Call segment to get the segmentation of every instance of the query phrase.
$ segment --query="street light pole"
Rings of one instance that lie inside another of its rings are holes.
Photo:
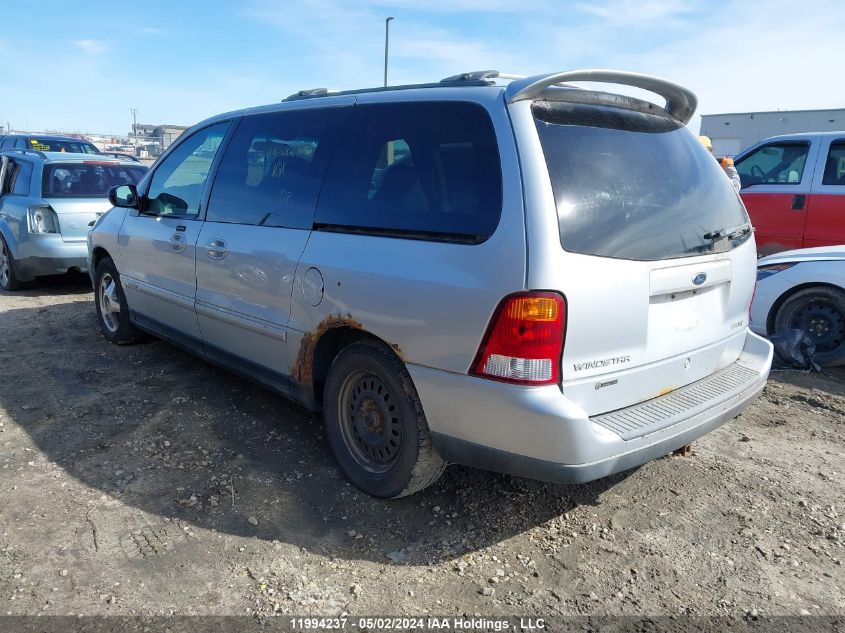
[[[133,126],[132,128],[134,145],[137,146],[137,112],[138,112],[137,108],[131,108],[130,111],[133,117]]]
[[[385,19],[385,43],[384,66],[384,87],[387,87],[388,63],[389,30],[389,22],[395,19],[392,16]]]

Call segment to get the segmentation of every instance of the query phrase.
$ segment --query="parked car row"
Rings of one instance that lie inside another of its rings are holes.
[[[756,245],[745,209],[718,164],[686,127],[697,100],[687,89],[657,78],[612,71],[577,71],[515,80],[503,86],[492,72],[462,74],[435,84],[329,94],[323,91],[300,92],[279,104],[216,116],[193,127],[165,152],[140,182],[117,186],[109,196],[114,209],[99,218],[88,234],[89,262],[99,323],[106,339],[126,344],[152,333],[313,408],[322,408],[329,442],[343,471],[362,490],[381,497],[403,496],[429,486],[451,462],[552,481],[582,482],[618,472],[678,449],[737,415],[762,391],[771,363],[773,346],[747,328],[756,270]],[[571,80],[621,83],[656,92],[666,99],[665,108],[633,98],[560,85]]]
[[[816,344],[817,361],[822,365],[833,366],[845,363],[845,264],[842,259],[845,246],[845,131],[813,134],[793,134],[768,138],[745,150],[736,157],[735,164],[742,182],[741,195],[755,228],[758,248],[761,254],[769,255],[758,262],[758,284],[752,309],[752,330],[764,335],[770,335],[785,328],[806,330]]]
[[[81,138],[47,135],[13,134],[0,137],[0,150],[17,149],[27,149],[45,152],[58,152],[92,154],[101,154],[100,150],[92,143]]]

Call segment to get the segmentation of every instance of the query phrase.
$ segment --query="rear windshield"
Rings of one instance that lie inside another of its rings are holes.
[[[146,167],[140,166],[104,163],[80,162],[78,163],[49,163],[44,165],[42,185],[44,197],[106,197],[110,188],[123,184],[137,184],[147,171]]]
[[[98,149],[92,143],[85,141],[29,138],[30,148],[39,151],[48,152],[46,151],[57,152],[96,154],[100,153]]]
[[[631,260],[656,260],[728,251],[749,238],[749,232],[732,241],[704,235],[717,231],[736,228],[749,220],[730,182],[715,159],[685,127],[670,117],[612,108],[540,100],[531,106],[547,164],[556,201],[561,243],[565,251]]]

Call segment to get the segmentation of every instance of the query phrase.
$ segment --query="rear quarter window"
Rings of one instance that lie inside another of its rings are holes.
[[[10,182],[10,192],[14,195],[24,196],[29,195],[31,184],[33,169],[33,164],[27,161],[19,161],[12,175]]]
[[[538,100],[532,107],[556,202],[561,245],[566,251],[615,258],[637,260],[655,260],[692,256],[729,250],[748,239],[750,232],[732,241],[706,238],[707,234],[747,223],[748,218],[736,192],[717,161],[682,124],[668,116],[597,106]]]
[[[502,177],[497,143],[490,116],[481,105],[465,102],[415,102],[357,105],[348,120],[342,144],[330,162],[315,218],[316,228],[352,231],[408,238],[480,243],[493,234],[499,222],[502,203]]]

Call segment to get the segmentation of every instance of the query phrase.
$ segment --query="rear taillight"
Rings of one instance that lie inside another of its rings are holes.
[[[560,365],[566,326],[566,301],[561,295],[551,292],[527,292],[507,296],[499,305],[489,326],[471,370],[472,374],[491,379],[520,384],[540,385],[555,384],[560,381]]]
[[[40,234],[55,233],[59,233],[59,223],[55,211],[48,205],[38,205],[27,208],[28,229],[30,233]]]

